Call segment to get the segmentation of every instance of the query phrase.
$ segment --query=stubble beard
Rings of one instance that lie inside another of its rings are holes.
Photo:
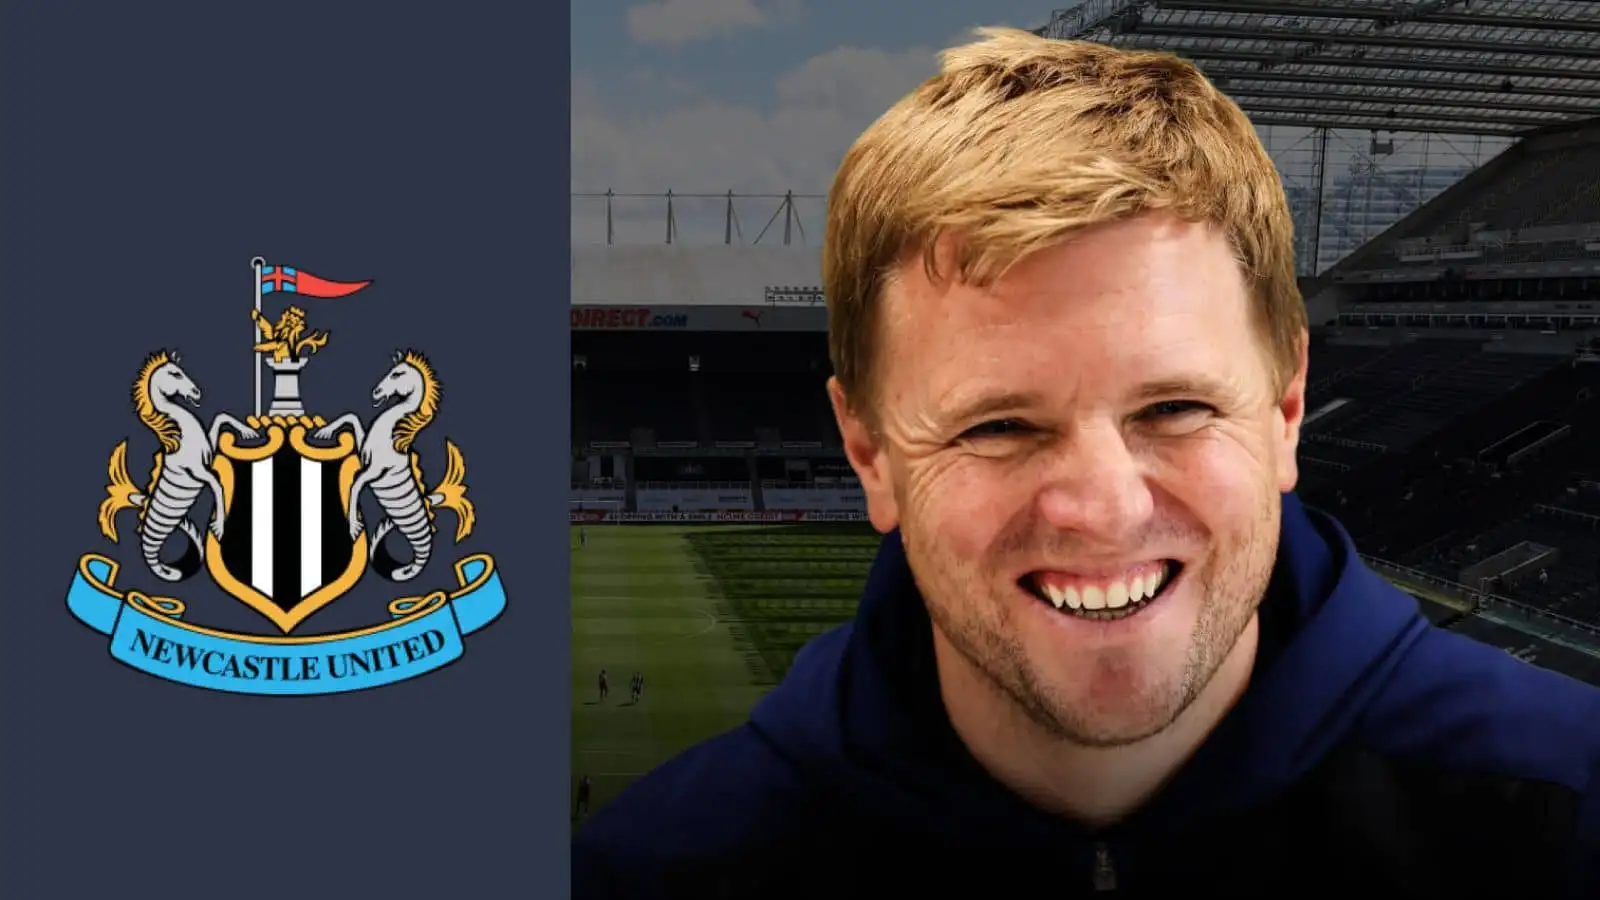
[[[997,579],[984,576],[979,568],[918,540],[913,529],[901,529],[907,556],[933,625],[965,660],[968,667],[1050,739],[1088,748],[1111,748],[1139,743],[1167,730],[1204,691],[1254,617],[1269,584],[1276,560],[1279,531],[1279,511],[1276,503],[1259,515],[1239,548],[1208,560],[1199,571],[1184,573],[1204,590],[1199,617],[1184,650],[1185,658],[1179,676],[1168,685],[1156,685],[1153,694],[1135,699],[1146,707],[1136,715],[1118,716],[1119,722],[1100,721],[1100,716],[1046,685],[1027,656],[1006,599],[985,599],[994,592]]]

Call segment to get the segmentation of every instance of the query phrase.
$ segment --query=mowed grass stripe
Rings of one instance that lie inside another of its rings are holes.
[[[768,526],[694,529],[684,536],[704,574],[714,583],[719,602],[719,614],[733,620],[735,635],[743,640],[753,681],[769,686],[782,679],[799,649],[816,636],[851,618],[880,538],[867,526],[829,524],[817,526]]]
[[[573,753],[574,779],[586,771],[594,781],[593,809],[603,804],[634,778],[690,746],[740,724],[763,691],[751,683],[738,645],[717,615],[709,579],[698,570],[679,529],[617,526],[587,527],[587,545],[579,549],[575,533],[571,553],[574,687]],[[635,668],[647,679],[644,697],[638,706],[629,705],[628,680]],[[609,671],[611,691],[607,702],[598,701],[597,674],[602,667]]]
[[[572,562],[574,693],[573,754],[575,779],[585,771],[594,779],[596,809],[634,778],[690,746],[743,723],[757,700],[786,673],[797,651],[809,641],[851,618],[880,539],[868,527],[831,524],[816,526],[588,526],[588,545],[579,550],[574,528]],[[628,705],[628,678],[636,667],[646,674],[645,698],[637,707]],[[597,703],[596,675],[603,665],[611,675],[611,699]]]

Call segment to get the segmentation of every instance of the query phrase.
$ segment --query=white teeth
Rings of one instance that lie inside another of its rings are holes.
[[[1116,581],[1104,586],[1093,585],[1081,587],[1038,584],[1038,592],[1059,610],[1070,608],[1074,610],[1119,610],[1152,599],[1174,575],[1176,567],[1170,564],[1164,564],[1155,571],[1123,581]]]
[[[1116,581],[1111,584],[1106,592],[1106,607],[1112,609],[1122,608],[1128,604],[1130,598],[1127,586],[1122,581]]]

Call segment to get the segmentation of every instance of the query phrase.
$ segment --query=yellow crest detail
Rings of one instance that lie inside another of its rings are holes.
[[[174,361],[168,352],[158,352],[150,355],[142,366],[132,388],[133,403],[140,421],[155,434],[166,452],[173,452],[178,449],[181,437],[179,426],[173,419],[156,408],[150,393],[149,383],[154,374],[162,367]]]
[[[405,351],[397,361],[408,364],[417,371],[423,382],[418,409],[408,415],[394,428],[393,447],[398,453],[408,453],[416,437],[436,416],[441,401],[442,389],[430,363],[422,354],[416,351]]]

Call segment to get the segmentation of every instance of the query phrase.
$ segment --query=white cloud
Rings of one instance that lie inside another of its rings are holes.
[[[732,104],[658,72],[636,73],[628,82],[629,98],[608,98],[593,81],[575,73],[572,90],[572,187],[573,191],[651,194],[649,198],[619,198],[612,201],[614,238],[619,243],[661,242],[666,235],[665,190],[681,194],[822,194],[827,190],[840,157],[865,127],[903,95],[937,70],[937,56],[931,47],[896,52],[844,46],[814,56],[778,78],[761,106]],[[1398,136],[1394,155],[1380,158],[1382,168],[1471,165],[1486,160],[1501,148],[1498,141]],[[1316,186],[1315,147],[1304,128],[1271,128],[1262,135],[1288,182],[1304,189]],[[722,241],[727,200],[716,196],[674,200],[678,239],[688,244]],[[1328,143],[1327,178],[1340,179],[1367,150],[1368,134],[1341,131]],[[573,240],[582,244],[605,240],[605,201],[598,199],[574,199]],[[735,212],[745,241],[753,241],[781,206],[770,198],[735,200]],[[801,199],[795,207],[806,243],[815,244],[822,222],[822,200]],[[773,222],[762,243],[780,240],[784,222]],[[954,44],[968,35],[951,36]]]
[[[742,30],[765,28],[796,17],[801,13],[799,0],[782,0],[758,5],[754,0],[654,0],[632,6],[627,11],[626,20],[630,37],[638,43],[677,46],[694,41],[723,36]]]
[[[841,46],[810,59],[776,81],[773,106],[763,109],[704,98],[654,111],[620,110],[609,104],[590,79],[574,76],[572,102],[572,181],[574,191],[663,192],[669,188],[680,193],[824,193],[840,158],[861,131],[897,100],[937,70],[935,51],[924,47],[896,53]],[[634,231],[649,229],[639,239],[662,240],[665,206],[660,200],[618,201],[613,213]],[[675,211],[682,231],[705,231],[708,238],[720,241],[724,200],[676,204]],[[575,239],[586,242],[603,237],[603,204],[597,201],[575,209]],[[747,237],[753,237],[777,206],[769,200],[738,209]],[[804,210],[808,234],[814,237],[813,213],[820,211],[820,201],[810,201]]]

